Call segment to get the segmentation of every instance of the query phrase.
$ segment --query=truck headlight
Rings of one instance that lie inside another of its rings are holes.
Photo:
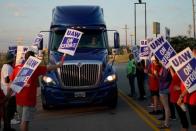
[[[112,82],[116,80],[117,78],[116,74],[112,74],[108,76],[107,76],[105,80],[103,81],[106,82]]]
[[[47,85],[56,85],[56,83],[51,77],[45,76],[44,75],[43,80]]]

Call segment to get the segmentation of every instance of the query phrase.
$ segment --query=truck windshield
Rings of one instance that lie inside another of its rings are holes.
[[[106,47],[103,36],[103,31],[101,30],[82,30],[83,34],[84,33],[81,38],[79,44],[77,48],[106,48]],[[56,51],[57,51],[60,44],[65,33],[65,31],[59,30],[57,31],[52,32],[52,37],[51,50]]]

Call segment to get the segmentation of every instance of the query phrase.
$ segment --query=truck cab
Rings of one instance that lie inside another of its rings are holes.
[[[98,6],[58,6],[52,10],[52,20],[50,28],[48,48],[48,64],[56,64],[60,61],[63,54],[57,51],[65,33],[68,28],[75,29],[84,32],[80,40],[74,56],[66,55],[63,66],[54,71],[47,72],[46,75],[42,76],[39,81],[41,88],[41,95],[43,108],[47,109],[53,106],[66,105],[76,105],[93,104],[98,103],[106,105],[112,108],[116,108],[118,95],[117,94],[117,75],[114,68],[112,63],[109,60],[109,46],[108,39],[107,30],[103,15],[103,9]],[[116,32],[114,32],[114,48],[119,48],[119,34]]]

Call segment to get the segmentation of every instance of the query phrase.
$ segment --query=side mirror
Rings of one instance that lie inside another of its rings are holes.
[[[120,40],[119,33],[118,32],[114,32],[114,48],[117,49],[115,48],[120,48]]]

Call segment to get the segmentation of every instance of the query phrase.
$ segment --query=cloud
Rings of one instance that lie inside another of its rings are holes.
[[[23,16],[21,12],[17,11],[13,12],[13,15],[17,17],[22,16]]]
[[[25,16],[24,11],[25,13],[24,9],[25,11],[25,6],[23,5],[17,5],[16,3],[8,2],[7,3],[3,3],[5,4],[1,6],[6,10],[8,10],[10,15],[17,17],[24,17]]]

